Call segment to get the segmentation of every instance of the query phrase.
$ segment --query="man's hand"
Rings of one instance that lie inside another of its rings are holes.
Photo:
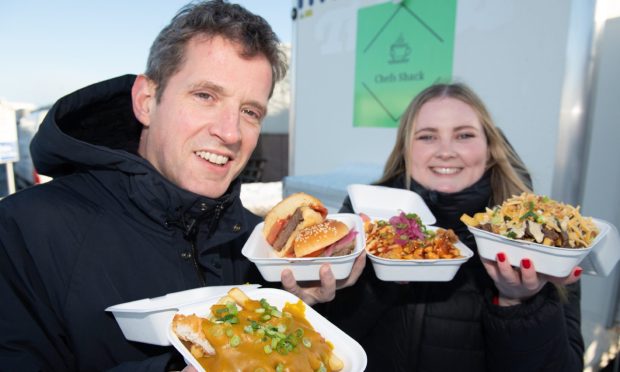
[[[297,296],[309,305],[313,305],[317,303],[327,302],[333,300],[337,289],[348,287],[356,283],[364,268],[366,263],[366,254],[364,250],[356,259],[350,274],[347,278],[340,280],[335,280],[333,273],[329,264],[323,264],[320,268],[319,274],[320,278],[320,282],[303,282],[302,287],[297,283],[292,272],[288,269],[283,271],[281,275],[281,279],[284,289]]]

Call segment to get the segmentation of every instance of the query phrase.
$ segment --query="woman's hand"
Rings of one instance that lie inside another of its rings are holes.
[[[495,285],[499,292],[499,306],[506,306],[516,305],[538,293],[548,281],[560,285],[566,285],[574,283],[578,280],[582,272],[581,267],[575,267],[569,276],[563,278],[551,276],[535,272],[534,263],[528,259],[521,260],[519,269],[512,267],[505,254],[501,252],[497,254],[496,261],[493,261],[481,258],[487,272],[494,281]]]
[[[364,250],[356,259],[350,274],[346,279],[339,280],[335,280],[329,264],[323,264],[320,269],[319,274],[320,278],[320,282],[304,282],[301,287],[296,281],[292,272],[288,269],[283,271],[281,275],[281,279],[284,289],[297,296],[309,305],[313,305],[317,303],[327,302],[334,299],[336,290],[350,286],[356,283],[364,268],[366,263],[366,254]]]

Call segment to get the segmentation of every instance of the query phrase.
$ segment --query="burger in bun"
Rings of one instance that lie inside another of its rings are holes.
[[[295,236],[293,245],[295,256],[300,257],[335,256],[340,256],[348,254],[353,251],[355,244],[355,232],[349,229],[346,224],[338,220],[326,219],[324,222],[304,228]]]
[[[270,210],[265,217],[263,229],[263,234],[268,243],[272,246],[278,256],[283,257],[309,257],[347,255],[354,249],[356,232],[344,223],[338,220],[326,219],[327,210],[319,199],[305,193],[295,193],[284,199]]]
[[[289,256],[293,256],[293,244],[295,235],[303,228],[323,222],[327,214],[327,210],[319,199],[305,193],[300,192],[291,195],[281,201],[270,210],[265,217],[263,229],[263,234],[268,243],[273,247],[279,257]]]

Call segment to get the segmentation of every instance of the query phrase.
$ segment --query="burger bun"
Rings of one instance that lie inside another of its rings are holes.
[[[322,222],[302,229],[296,234],[294,234],[294,240],[293,244],[294,252],[296,257],[318,256],[326,248],[346,236],[349,232],[348,226],[344,223],[337,220],[328,219]]]
[[[324,209],[323,203],[318,199],[308,194],[301,192],[292,194],[281,201],[272,208],[265,216],[263,230],[263,234],[266,238],[275,224],[277,222],[281,219],[285,219],[292,215],[296,210],[298,208],[304,206],[319,206]]]

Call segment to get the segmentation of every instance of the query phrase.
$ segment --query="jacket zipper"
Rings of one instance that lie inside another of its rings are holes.
[[[204,288],[207,284],[198,262],[197,259],[197,250],[196,246],[198,234],[195,230],[192,239],[191,238],[192,258],[193,264],[200,283],[201,283]],[[213,218],[213,222],[209,229],[212,232],[220,217],[223,208],[221,204],[218,204],[215,208],[215,215]],[[189,229],[185,226],[187,233],[192,229]],[[192,228],[196,228],[195,227],[192,223]]]
[[[203,275],[200,269],[197,259],[197,254],[195,238],[191,241],[192,254],[192,258],[194,266],[195,271],[202,286],[205,287],[207,284]]]

